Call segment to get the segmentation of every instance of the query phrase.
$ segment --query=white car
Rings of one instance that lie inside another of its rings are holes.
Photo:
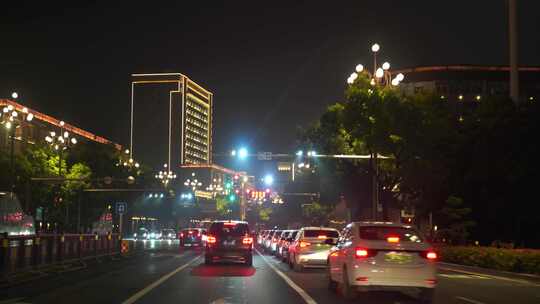
[[[386,222],[354,222],[347,225],[328,257],[328,266],[329,288],[334,291],[339,286],[343,295],[347,298],[355,298],[357,291],[400,289],[413,287],[420,289],[419,299],[425,303],[431,303],[436,282],[436,265],[437,255],[428,243],[424,241],[417,231],[410,226]]]
[[[328,256],[333,244],[339,239],[339,233],[335,228],[319,227],[303,227],[298,232],[294,241],[289,245],[288,252],[288,258],[290,267],[297,271],[301,271],[307,267],[327,267]]]

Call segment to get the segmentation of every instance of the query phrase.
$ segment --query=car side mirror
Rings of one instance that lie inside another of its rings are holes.
[[[337,245],[337,241],[332,238],[329,238],[325,240],[325,244],[334,246]]]

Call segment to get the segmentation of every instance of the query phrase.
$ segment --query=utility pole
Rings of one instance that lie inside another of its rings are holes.
[[[508,0],[509,26],[509,42],[510,64],[510,96],[512,100],[515,104],[519,104],[519,81],[518,58],[518,43],[517,12],[517,0]]]

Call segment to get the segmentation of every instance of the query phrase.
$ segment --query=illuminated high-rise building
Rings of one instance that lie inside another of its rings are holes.
[[[183,165],[200,164],[212,164],[212,128],[213,94],[183,74],[177,73],[152,73],[150,74],[132,74],[132,85],[130,151],[139,159],[154,166],[165,163],[169,168],[173,169]],[[165,94],[168,90],[168,100]]]
[[[186,77],[185,78],[185,84],[183,92],[182,119],[182,137],[181,164],[211,164],[212,160],[212,108],[213,96],[214,95]]]

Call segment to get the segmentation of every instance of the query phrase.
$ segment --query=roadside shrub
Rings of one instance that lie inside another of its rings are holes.
[[[442,262],[454,263],[463,265],[474,266],[498,270],[536,274],[540,274],[540,250],[522,249],[507,249],[486,247],[462,246],[440,246],[438,249]]]

